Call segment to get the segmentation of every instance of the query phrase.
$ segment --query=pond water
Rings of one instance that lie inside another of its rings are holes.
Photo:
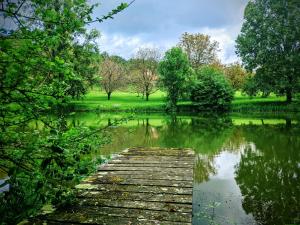
[[[293,119],[275,116],[267,116],[243,117],[234,115],[224,116],[211,116],[179,115],[175,116],[155,114],[149,115],[143,115],[80,113],[76,113],[69,116],[68,121],[68,126],[106,127],[105,131],[110,138],[110,142],[93,154],[97,155],[101,154],[107,157],[129,147],[146,146],[171,147],[186,147],[194,149],[196,156],[194,171],[193,206],[193,224],[300,224],[300,184],[299,180],[300,166],[300,121],[295,115]],[[7,177],[6,173],[0,174],[0,186]],[[9,186],[3,186],[0,191],[7,191]],[[42,129],[37,122],[35,129]],[[129,118],[120,122],[120,118]]]
[[[300,224],[300,187],[299,183],[300,161],[300,125],[298,120],[272,117],[262,117],[250,118],[230,116],[219,117],[193,116],[139,115],[135,115],[131,119],[120,124],[114,123],[124,115],[100,115],[88,113],[81,113],[73,115],[70,121],[73,125],[84,124],[88,126],[111,126],[107,129],[113,140],[101,149],[101,154],[108,155],[118,152],[129,147],[139,146],[188,147],[194,149],[197,157],[194,170],[193,207],[193,224]]]

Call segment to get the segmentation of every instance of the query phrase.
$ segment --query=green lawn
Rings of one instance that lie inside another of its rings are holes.
[[[155,112],[164,111],[165,100],[166,98],[166,93],[159,91],[156,92],[149,97],[149,101],[147,101],[140,96],[139,98],[136,93],[124,92],[119,91],[113,92],[111,96],[111,100],[107,100],[107,96],[104,92],[97,89],[93,89],[85,96],[82,99],[71,102],[74,104],[76,110],[89,111],[93,110],[106,111],[125,111],[148,112]],[[289,105],[285,104],[285,97],[281,96],[279,97],[273,94],[266,98],[263,98],[259,96],[251,98],[247,96],[243,95],[239,92],[236,92],[235,97],[232,103],[232,111],[238,112],[249,111],[256,111],[265,112],[274,111],[289,111],[291,112],[296,111],[300,111],[299,101]],[[179,105],[188,107],[192,103],[189,101],[180,101]]]
[[[166,96],[164,92],[158,91],[153,94],[149,96],[149,101],[147,101],[141,97],[138,97],[136,93],[124,92],[117,91],[112,93],[110,100],[107,100],[107,96],[105,92],[100,91],[97,89],[93,89],[95,90],[90,91],[87,95],[80,100],[74,101],[73,102],[75,105],[76,109],[83,110],[92,110],[115,111],[162,111],[164,108],[165,100],[165,96]]]

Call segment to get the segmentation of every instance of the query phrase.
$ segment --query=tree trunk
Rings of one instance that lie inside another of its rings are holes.
[[[112,123],[110,117],[108,120],[108,126],[112,126]]]
[[[149,99],[149,95],[150,94],[146,93],[146,101],[150,100]]]
[[[107,95],[107,99],[110,100],[111,96],[111,92],[108,92]]]
[[[286,101],[287,103],[291,103],[292,101],[292,93],[291,89],[287,89],[286,92]]]
[[[286,128],[288,129],[292,127],[292,122],[291,118],[286,118]]]

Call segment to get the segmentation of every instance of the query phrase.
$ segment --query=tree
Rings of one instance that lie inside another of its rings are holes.
[[[136,54],[134,61],[133,61],[135,73],[133,73],[133,83],[137,86],[138,90],[146,96],[146,101],[150,100],[149,99],[149,95],[157,91],[157,87],[158,75],[157,73],[158,61],[160,57],[160,54],[158,50],[154,48],[140,48]]]
[[[234,63],[229,65],[228,65],[224,68],[225,76],[230,82],[232,86],[235,90],[239,90],[243,87],[247,74],[245,70],[243,69],[239,63]]]
[[[9,185],[9,189],[4,193],[0,193],[0,206],[1,224],[17,224],[23,219],[33,214],[46,203],[59,204],[68,202],[73,193],[72,188],[80,179],[82,175],[91,171],[94,163],[90,161],[86,163],[82,156],[97,147],[102,141],[101,132],[85,127],[68,127],[63,112],[72,97],[82,95],[81,91],[94,76],[94,59],[90,56],[97,56],[96,46],[93,41],[97,34],[86,30],[85,25],[95,22],[101,22],[126,8],[128,4],[122,4],[114,10],[103,17],[93,20],[91,16],[96,5],[89,5],[86,0],[74,1],[48,0],[17,0],[8,0],[0,2],[0,20],[8,20],[6,24],[16,24],[10,27],[0,27],[0,112],[1,117],[0,124],[0,169],[9,175],[3,185]],[[41,125],[42,129],[34,128],[32,120]],[[51,111],[51,117],[47,113]]]
[[[191,99],[195,105],[197,105],[199,110],[207,110],[224,111],[229,110],[230,104],[233,99],[234,92],[230,84],[226,79],[222,71],[209,66],[204,66],[206,67],[202,67],[196,71],[197,79],[191,91]]]
[[[125,83],[126,70],[122,64],[116,62],[109,58],[105,58],[107,59],[104,59],[100,66],[101,81],[100,82],[102,87],[105,91],[107,95],[108,100],[110,100],[111,96],[112,93],[117,90],[121,88]]]
[[[257,95],[259,89],[258,86],[257,81],[256,81],[254,76],[250,74],[246,77],[246,78],[242,88],[242,92],[245,93],[252,98],[252,97]]]
[[[279,94],[285,93],[288,104],[292,101],[293,93],[299,91],[300,67],[300,31],[299,27],[300,21],[300,2],[295,0],[286,1],[286,0],[275,1],[267,0],[255,0],[249,2],[244,13],[244,21],[241,32],[236,41],[237,45],[237,53],[242,59],[244,64],[248,70],[256,72],[256,76],[261,86],[265,84],[271,87],[273,91]]]
[[[185,88],[186,84],[188,81],[189,77],[192,73],[189,62],[187,56],[181,49],[182,48],[174,47],[167,51],[163,59],[159,64],[159,70],[160,78],[162,85],[166,88],[168,97],[168,102],[167,109],[172,111],[176,110],[178,98]]]
[[[75,77],[69,81],[69,86],[66,91],[66,94],[71,96],[73,99],[78,98],[86,93],[89,87],[93,86],[97,79],[96,75],[99,70],[98,63],[101,57],[99,51],[98,47],[95,43],[95,39],[100,36],[98,30],[91,30],[91,32],[83,34],[84,36],[84,42],[80,43],[82,40],[77,40],[74,44],[74,54],[75,58],[74,63],[74,68],[80,76]]]
[[[190,34],[186,32],[182,36],[178,46],[182,48],[183,50],[187,55],[190,62],[193,67],[193,68],[197,68],[203,65],[211,64],[217,60],[217,54],[219,43],[215,41],[210,41],[210,36],[198,33],[194,34]]]

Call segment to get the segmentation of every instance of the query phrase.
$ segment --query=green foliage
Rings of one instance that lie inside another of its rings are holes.
[[[103,142],[102,133],[83,126],[69,127],[64,117],[50,119],[40,117],[40,121],[31,124],[24,125],[24,128],[11,128],[5,132],[1,132],[1,139],[2,143],[7,142],[5,148],[1,150],[0,158],[4,159],[1,163],[1,168],[5,168],[9,177],[4,183],[9,185],[9,191],[3,193],[0,199],[0,211],[1,217],[3,223],[16,223],[22,219],[27,217],[34,213],[47,202],[56,205],[68,204],[72,201],[73,193],[72,187],[79,182],[82,176],[94,171],[96,163],[96,159],[91,159],[90,152],[98,148]],[[47,125],[40,127],[43,123],[41,121],[47,121]],[[15,143],[19,143],[18,147]]]
[[[233,89],[229,83],[225,78],[223,73],[221,71],[209,66],[205,66],[196,71],[197,79],[191,91],[191,99],[195,105],[199,108],[197,109],[202,110],[225,111],[229,109],[234,93]]]
[[[74,45],[74,59],[73,61],[75,70],[79,76],[77,76],[70,80],[68,89],[66,90],[66,94],[71,96],[73,99],[76,98],[78,99],[81,96],[87,93],[87,88],[93,85],[97,82],[97,77],[96,75],[99,69],[98,65],[101,57],[100,57],[98,48],[95,43],[95,39],[100,36],[98,30],[91,30],[90,33],[84,33],[84,40],[85,40],[83,44],[81,44],[77,41]]]
[[[247,74],[245,70],[243,69],[239,63],[234,63],[229,65],[224,68],[224,72],[226,77],[230,82],[232,86],[235,90],[241,90],[245,82]]]
[[[165,53],[164,59],[160,62],[159,67],[160,80],[163,86],[167,91],[168,101],[167,106],[167,110],[175,111],[177,106],[177,102],[179,97],[185,89],[186,86],[192,74],[192,70],[189,63],[187,56],[180,48],[174,47]]]
[[[259,90],[258,89],[258,85],[254,77],[252,76],[248,76],[246,79],[244,84],[242,88],[242,92],[245,93],[252,98],[252,97],[257,95]]]
[[[255,70],[258,83],[263,92],[267,93],[271,91],[281,94],[285,93],[287,98],[287,103],[291,102],[293,94],[299,91],[300,68],[299,45],[300,30],[298,29],[300,22],[300,2],[295,0],[287,1],[255,0],[249,2],[245,10],[244,17],[245,20],[240,34],[237,39],[237,53],[242,59],[244,64],[248,70]]]
[[[216,41],[211,40],[210,36],[199,33],[191,34],[190,34],[186,32],[182,34],[179,44],[177,45],[182,48],[185,53],[186,53],[191,64],[194,69],[198,68],[201,66],[211,64],[217,61],[217,53],[219,45],[220,44]]]
[[[298,200],[299,193],[298,178],[299,165],[300,156],[299,151],[300,142],[299,135],[299,125],[292,124],[291,119],[286,119],[285,125],[261,126],[247,126],[243,127],[243,133],[248,143],[255,143],[255,145],[250,144],[246,145],[240,161],[236,166],[235,179],[243,196],[243,207],[247,214],[252,214],[258,223],[263,224],[298,224],[300,220],[298,212],[299,212],[300,204]]]
[[[91,16],[95,5],[90,5],[84,0],[62,2],[57,0],[7,1],[0,9],[2,15],[11,24],[15,21],[17,25],[13,28],[1,29],[0,54],[0,113],[1,117],[0,126],[0,170],[6,172],[8,176],[4,185],[9,185],[9,190],[0,195],[0,206],[1,224],[16,224],[24,218],[35,213],[44,203],[60,204],[69,202],[72,195],[72,188],[83,175],[92,171],[94,164],[92,159],[88,157],[89,153],[98,147],[104,141],[101,131],[88,128],[83,126],[70,128],[67,123],[62,112],[72,98],[79,97],[86,92],[88,86],[93,82],[96,69],[95,64],[99,56],[98,50],[94,40],[99,36],[97,31],[86,32],[85,24],[93,22]],[[105,17],[94,21],[102,21],[111,17],[128,5],[122,4]],[[31,125],[32,121],[36,122],[36,126]]]

